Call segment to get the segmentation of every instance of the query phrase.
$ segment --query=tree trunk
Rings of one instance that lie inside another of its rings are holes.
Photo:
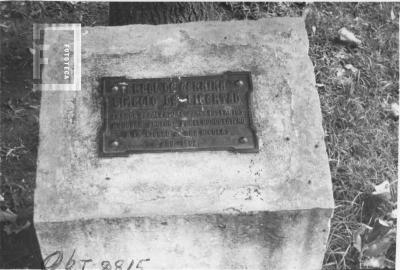
[[[109,10],[109,24],[114,26],[116,25],[139,24],[171,24],[195,21],[220,20],[220,15],[217,10],[217,3],[207,2],[111,2]]]

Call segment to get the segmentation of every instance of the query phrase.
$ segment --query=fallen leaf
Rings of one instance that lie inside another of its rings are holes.
[[[30,227],[31,226],[31,222],[30,221],[26,221],[26,223],[22,225],[19,225],[15,223],[12,223],[4,226],[3,230],[9,235],[13,233],[17,234],[23,230],[24,230]]]
[[[399,117],[399,105],[396,103],[392,103],[391,106],[391,112],[395,117]]]
[[[394,20],[396,19],[396,17],[394,13],[393,8],[391,10],[391,19]]]
[[[379,219],[374,225],[372,230],[366,231],[362,238],[363,238],[362,249],[362,255],[370,257],[377,257],[385,254],[392,244],[395,243],[396,237],[396,228],[392,224],[388,224],[385,220]]]
[[[31,54],[34,55],[35,55],[35,50],[32,48],[28,48]]]
[[[345,72],[346,71],[342,68],[337,68],[336,71],[336,75],[337,77],[341,77],[344,76]]]
[[[397,215],[398,211],[397,208],[393,210],[392,211],[389,215],[389,217],[393,219],[397,219]]]
[[[364,232],[364,230],[366,229],[362,228],[353,233],[353,245],[361,254],[362,250],[362,240],[361,236]]]
[[[351,70],[352,73],[357,73],[358,71],[358,69],[354,67],[354,66],[350,64],[346,64],[344,67],[349,70]]]
[[[312,28],[313,35],[315,35],[316,31],[316,26],[313,25]]]
[[[5,200],[3,196],[1,194],[0,196],[0,202],[4,202]]]
[[[375,191],[371,193],[374,195],[377,195],[389,193],[390,195],[390,185],[389,181],[386,180],[380,184],[374,186]]]
[[[366,231],[371,231],[373,228],[365,224],[361,224],[361,227],[353,233],[353,245],[361,254],[362,252],[362,237]]]
[[[344,60],[349,58],[348,54],[347,54],[343,49],[339,51],[336,55],[336,57],[340,59],[344,59]]]
[[[338,31],[339,37],[340,40],[344,42],[352,43],[356,45],[360,45],[361,44],[361,40],[356,37],[353,33],[344,27]]]
[[[365,260],[362,260],[361,266],[363,267],[361,268],[375,268],[382,269],[386,267],[385,260],[386,260],[385,256],[381,256],[377,257],[365,258]]]
[[[11,222],[15,222],[17,218],[17,215],[12,212],[11,210],[7,209],[5,210],[0,210],[0,222],[5,222],[7,221]]]

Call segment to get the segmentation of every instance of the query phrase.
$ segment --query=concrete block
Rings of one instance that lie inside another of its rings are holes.
[[[331,180],[321,121],[322,120],[312,64],[308,56],[308,41],[303,18],[278,18],[253,21],[201,22],[172,25],[136,25],[116,27],[82,28],[82,91],[43,91],[40,120],[40,140],[35,198],[35,222],[44,257],[56,249],[70,250],[74,247],[81,250],[83,255],[98,260],[109,258],[113,260],[125,259],[130,256],[150,257],[149,267],[167,269],[207,268],[296,269],[319,269],[323,260],[324,247],[329,231],[329,218],[333,208]],[[127,157],[99,158],[97,138],[101,124],[101,98],[99,94],[99,78],[107,76],[124,76],[135,79],[220,74],[227,71],[251,71],[254,90],[251,97],[251,110],[260,148],[259,153],[234,153],[226,151],[212,151],[133,154]],[[278,243],[267,236],[270,220],[275,214],[281,218],[275,223],[285,240]],[[226,222],[226,231],[219,229],[219,218]],[[308,250],[299,252],[300,244]],[[168,226],[161,225],[165,218]]]

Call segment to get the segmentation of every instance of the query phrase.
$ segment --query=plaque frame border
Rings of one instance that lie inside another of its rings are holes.
[[[254,143],[254,148],[238,149],[231,147],[213,147],[170,149],[165,149],[161,150],[153,149],[146,150],[142,149],[138,150],[127,150],[123,152],[113,153],[108,153],[104,152],[104,148],[103,139],[105,132],[107,129],[106,117],[108,108],[105,96],[106,86],[106,80],[112,79],[115,80],[117,79],[123,81],[131,80],[166,79],[172,79],[170,80],[178,79],[178,76],[168,77],[146,78],[134,78],[123,76],[103,76],[98,79],[99,82],[98,93],[100,93],[101,105],[101,127],[98,131],[97,138],[98,152],[98,156],[102,158],[125,157],[134,154],[158,153],[161,154],[165,153],[182,152],[225,151],[233,153],[257,153],[260,151],[257,133],[257,129],[255,127],[253,118],[254,116],[254,112],[251,105],[251,95],[253,92],[253,85],[251,71],[227,71],[217,74],[209,74],[197,76],[186,75],[179,78],[190,78],[197,77],[206,78],[218,76],[233,76],[246,74],[249,79],[249,88],[246,94],[247,102],[246,106],[247,106],[249,113],[248,119],[249,121],[249,128],[252,134]]]

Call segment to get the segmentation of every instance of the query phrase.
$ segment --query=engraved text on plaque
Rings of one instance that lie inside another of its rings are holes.
[[[146,79],[128,79],[121,77],[102,77],[103,113],[102,111],[103,125],[100,141],[100,150],[102,156],[112,156],[125,155],[130,153],[201,150],[228,150],[240,152],[258,152],[258,144],[255,132],[252,125],[252,116],[249,107],[249,101],[252,84],[250,72],[227,72],[223,74],[207,76]]]

